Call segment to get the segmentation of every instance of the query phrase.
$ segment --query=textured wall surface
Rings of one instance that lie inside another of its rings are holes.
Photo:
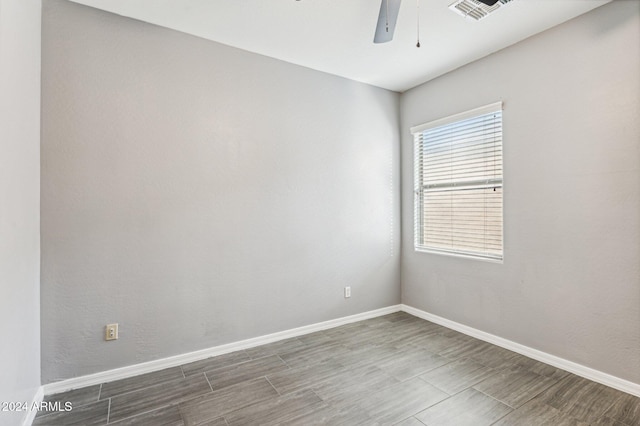
[[[403,303],[640,384],[640,54],[640,2],[619,0],[402,94],[401,100],[403,185],[403,218],[402,297]],[[504,264],[499,264],[413,252],[412,141],[408,127],[500,100],[504,100],[504,205],[505,241]]]
[[[31,402],[40,384],[40,312],[39,287],[40,255],[39,223],[40,129],[40,21],[41,5],[39,0],[0,0],[0,322],[2,331],[0,338],[0,402]],[[25,412],[0,411],[0,425],[15,425],[20,423]]]
[[[399,94],[390,92],[71,3],[48,0],[43,9],[42,268],[42,366],[44,383],[179,354],[392,305],[399,303]],[[103,342],[103,326],[112,322],[120,323],[120,340]],[[352,286],[352,298],[343,299],[343,286]]]

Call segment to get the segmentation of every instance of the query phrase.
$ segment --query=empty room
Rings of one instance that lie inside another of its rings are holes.
[[[640,0],[185,0],[0,0],[0,323],[0,425],[165,425],[169,426],[302,425],[500,426],[517,425],[640,425]]]

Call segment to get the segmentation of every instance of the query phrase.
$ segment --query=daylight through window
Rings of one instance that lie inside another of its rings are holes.
[[[415,250],[499,260],[503,259],[503,173],[502,150],[502,103],[500,102],[411,128],[415,146],[414,162],[415,170]]]

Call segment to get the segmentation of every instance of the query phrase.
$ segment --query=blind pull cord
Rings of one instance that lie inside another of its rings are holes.
[[[421,47],[420,42],[420,19],[419,0],[416,0],[417,8],[417,42],[416,47],[419,48]]]

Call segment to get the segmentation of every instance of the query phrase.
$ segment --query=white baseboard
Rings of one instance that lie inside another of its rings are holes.
[[[404,304],[392,306],[297,328],[188,353],[134,365],[88,375],[47,384],[40,388],[33,400],[39,403],[43,399],[43,395],[49,395],[88,386],[114,381],[160,370],[232,352],[307,334],[400,311],[403,311],[415,316],[496,345],[585,378],[636,396],[640,397],[640,385],[576,363],[529,347],[418,309]],[[36,412],[32,412],[23,424],[26,426],[30,425]]]
[[[49,395],[84,387],[114,381],[160,370],[240,350],[262,345],[327,329],[400,311],[400,305],[395,305],[358,314],[327,321],[240,341],[179,355],[102,372],[92,374],[51,383],[44,385],[44,394]]]
[[[640,397],[640,384],[634,383],[559,357],[529,347],[509,340],[447,319],[421,310],[407,305],[402,304],[400,310],[415,316],[432,322],[504,348],[555,367],[572,373],[585,378],[633,395]]]
[[[31,426],[34,420],[38,410],[31,409],[35,406],[39,407],[44,398],[44,386],[39,386],[29,406],[29,410],[22,423],[22,426]]]

